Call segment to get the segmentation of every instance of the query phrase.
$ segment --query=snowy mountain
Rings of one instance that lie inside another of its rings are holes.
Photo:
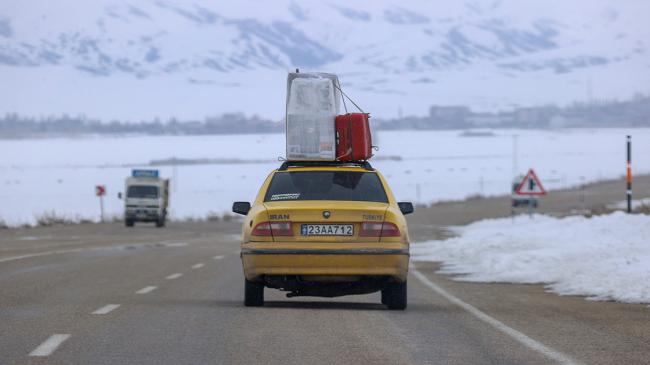
[[[650,90],[650,25],[645,18],[650,6],[645,0],[504,1],[405,1],[387,0],[350,2],[343,0],[307,1],[278,0],[202,1],[29,0],[0,4],[0,111],[34,115],[57,113],[84,114],[95,117],[131,119],[162,117],[197,118],[236,110],[278,119],[283,116],[286,71],[295,69],[338,72],[346,90],[372,114],[392,118],[399,108],[410,114],[425,114],[431,104],[465,104],[477,109],[490,109],[555,102],[564,103],[591,98],[622,98]]]

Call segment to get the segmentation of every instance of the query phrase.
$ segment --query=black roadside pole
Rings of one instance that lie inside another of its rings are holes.
[[[631,158],[631,137],[629,134],[627,137],[627,171],[626,175],[627,191],[627,212],[630,213],[632,212],[632,181]]]

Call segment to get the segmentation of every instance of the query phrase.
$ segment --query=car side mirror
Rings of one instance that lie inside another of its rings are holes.
[[[123,192],[118,192],[117,197],[119,198],[117,199],[122,199],[123,198],[122,193]]]
[[[234,202],[232,207],[232,211],[235,213],[243,215],[247,215],[251,208],[251,204],[248,202]]]
[[[410,202],[398,202],[398,205],[401,212],[405,215],[410,214],[414,212],[414,207],[412,203]]]

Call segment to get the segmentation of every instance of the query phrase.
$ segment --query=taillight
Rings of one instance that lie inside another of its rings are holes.
[[[381,234],[381,237],[397,237],[401,236],[401,233],[398,227],[393,223],[388,222],[384,222]]]
[[[363,222],[361,226],[361,230],[359,235],[362,237],[398,237],[402,235],[399,229],[395,224],[388,222],[381,223],[379,222]]]
[[[257,236],[293,236],[292,223],[284,221],[282,222],[264,222],[258,223],[252,231],[251,234]]]
[[[364,237],[381,237],[382,227],[383,224],[379,222],[362,222],[361,229],[359,236]]]
[[[291,222],[283,221],[285,222],[270,222],[271,231],[274,236],[293,236],[293,233],[292,226]]]
[[[271,236],[271,230],[270,223],[268,222],[261,222],[256,225],[251,234],[257,236]]]

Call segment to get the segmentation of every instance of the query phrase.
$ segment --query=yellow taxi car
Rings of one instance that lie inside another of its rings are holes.
[[[267,177],[252,205],[247,202],[234,202],[232,211],[246,216],[243,225],[241,252],[245,281],[245,306],[263,306],[265,287],[288,291],[287,297],[312,296],[332,297],[381,291],[381,300],[389,309],[404,310],[407,305],[407,277],[409,262],[409,239],[405,215],[413,212],[413,205],[407,202],[397,203],[383,176],[366,162],[358,164],[335,164],[286,162]]]

